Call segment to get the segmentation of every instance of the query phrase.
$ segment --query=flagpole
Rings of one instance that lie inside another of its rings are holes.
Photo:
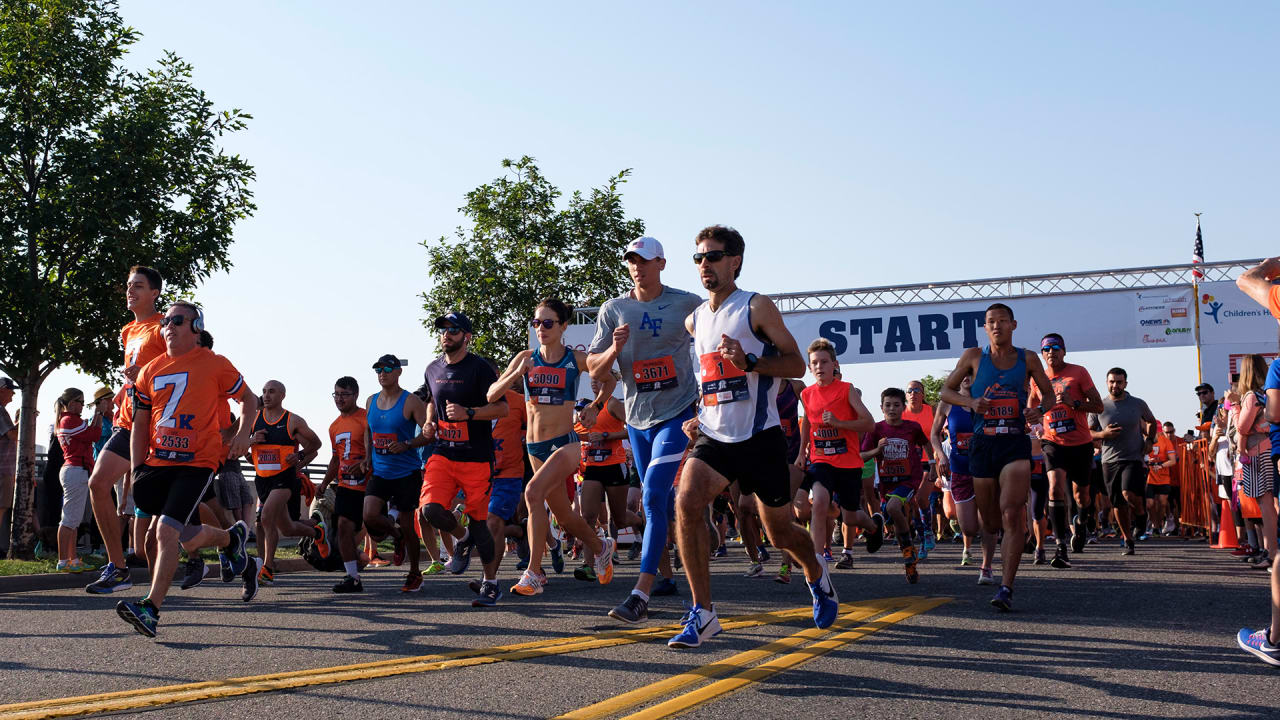
[[[1197,367],[1197,385],[1204,384],[1203,376],[1201,354],[1200,319],[1200,296],[1198,290],[1198,272],[1193,270],[1192,274],[1195,322],[1194,326]],[[1201,213],[1195,213],[1197,226],[1197,238],[1200,238],[1200,219]]]

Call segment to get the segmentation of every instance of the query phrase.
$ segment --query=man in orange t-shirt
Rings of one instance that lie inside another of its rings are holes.
[[[330,424],[329,435],[332,453],[325,475],[317,490],[317,495],[323,495],[330,484],[336,481],[334,509],[338,538],[337,546],[346,571],[345,577],[331,589],[336,593],[363,592],[356,539],[363,526],[363,509],[370,470],[367,460],[367,448],[372,446],[366,410],[359,406],[359,387],[356,378],[344,375],[335,382],[333,398],[340,415]]]
[[[939,518],[937,532],[941,532],[941,519],[946,518],[941,511],[942,491],[936,487],[937,476],[935,463],[921,449],[921,460],[924,471],[924,476],[918,493],[909,501],[923,513],[925,526],[920,549],[920,558],[924,559],[935,546],[935,517]],[[934,421],[934,407],[924,402],[924,387],[922,381],[914,380],[908,383],[906,390],[907,402],[902,414],[902,419],[914,421],[923,429],[932,428]]]
[[[1172,481],[1171,470],[1177,463],[1176,444],[1173,439],[1174,429],[1172,423],[1166,422],[1146,458],[1148,473],[1146,492],[1146,504],[1153,531],[1158,535],[1162,524],[1167,528],[1165,521],[1168,510]]]
[[[115,611],[141,634],[155,638],[159,613],[178,563],[179,544],[192,554],[205,547],[219,547],[225,576],[239,574],[245,579],[245,602],[256,596],[258,567],[250,563],[244,548],[249,529],[240,521],[227,530],[199,523],[199,504],[224,458],[242,456],[249,444],[250,419],[257,414],[257,399],[234,366],[224,357],[197,345],[204,322],[201,310],[189,302],[175,302],[161,320],[167,352],[146,365],[136,377],[134,395],[135,432],[129,437],[136,508],[153,518],[149,533],[155,537],[157,550],[148,596],[135,604],[121,600]],[[226,450],[218,423],[219,405],[234,397],[241,403],[240,425]]]

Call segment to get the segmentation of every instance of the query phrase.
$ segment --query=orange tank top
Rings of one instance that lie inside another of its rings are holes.
[[[586,440],[589,432],[612,433],[620,432],[625,428],[624,424],[609,412],[606,405],[606,409],[598,413],[596,421],[592,427],[588,428],[579,423],[575,423],[575,431],[581,438],[582,466],[605,466],[619,464],[625,462],[625,452],[622,439],[607,440],[598,446],[593,445]]]
[[[846,381],[835,381],[826,386],[810,385],[802,391],[801,396],[809,426],[809,461],[815,463],[825,463],[837,468],[852,469],[862,468],[863,463],[860,453],[860,437],[856,431],[844,430],[825,424],[822,419],[825,412],[830,411],[837,420],[848,421],[859,419],[848,399],[852,386]]]

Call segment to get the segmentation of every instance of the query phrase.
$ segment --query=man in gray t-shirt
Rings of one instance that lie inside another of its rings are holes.
[[[640,237],[627,244],[623,257],[635,287],[625,295],[605,302],[598,313],[596,334],[588,350],[588,367],[596,378],[608,373],[616,361],[622,374],[628,435],[642,484],[645,524],[638,581],[632,593],[608,614],[629,623],[646,619],[649,593],[674,594],[675,588],[668,564],[661,567],[667,579],[655,586],[654,581],[665,552],[673,482],[688,443],[681,424],[695,416],[693,408],[698,389],[693,369],[691,338],[685,328],[685,320],[703,301],[694,294],[662,285],[660,275],[667,263],[661,243],[650,237]]]
[[[1123,555],[1134,555],[1134,537],[1130,527],[1136,524],[1141,531],[1146,527],[1145,503],[1146,473],[1144,459],[1154,441],[1159,425],[1144,401],[1127,393],[1127,372],[1121,368],[1112,368],[1107,375],[1108,395],[1103,398],[1103,412],[1088,415],[1093,439],[1101,442],[1101,458],[1104,480],[1112,503],[1117,524],[1126,546]]]

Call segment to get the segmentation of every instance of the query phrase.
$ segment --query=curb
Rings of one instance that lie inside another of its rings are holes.
[[[82,588],[94,580],[97,574],[92,572],[76,574],[54,572],[31,575],[17,575],[0,577],[0,594],[46,591]],[[276,573],[292,573],[312,570],[310,565],[300,558],[288,558],[277,561]],[[145,568],[131,568],[130,573],[132,582],[136,585],[149,584],[149,571]]]

